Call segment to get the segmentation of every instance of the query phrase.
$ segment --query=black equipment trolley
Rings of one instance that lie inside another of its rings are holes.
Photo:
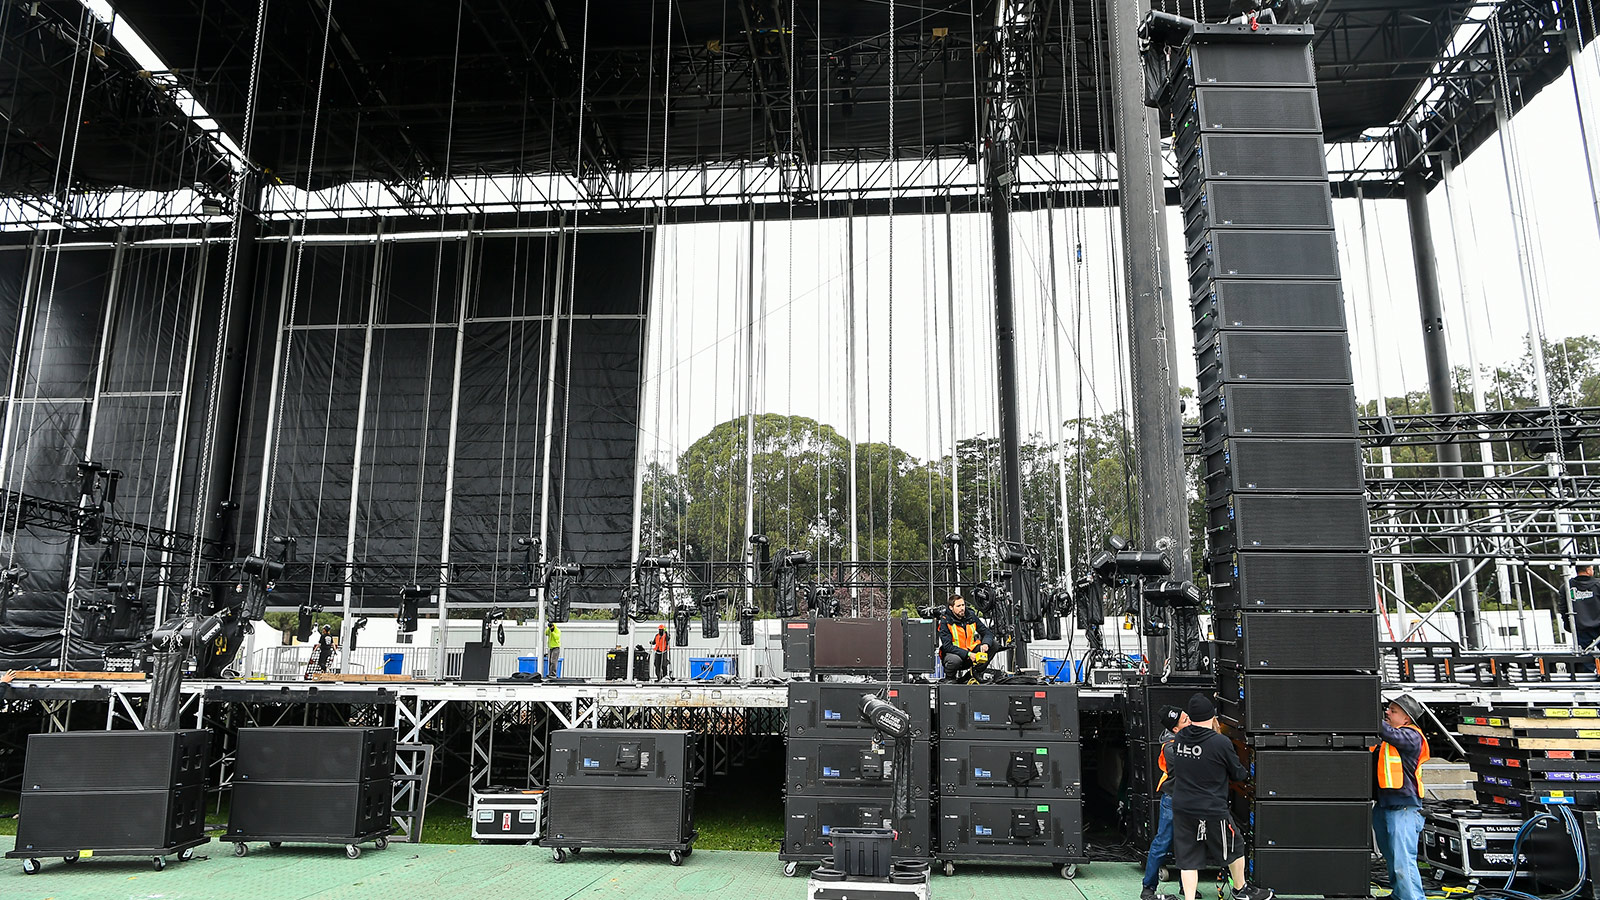
[[[693,819],[695,733],[689,731],[622,729],[567,729],[553,734],[547,783],[548,822],[540,844],[549,848],[557,864],[587,848],[658,850],[668,852],[671,864],[680,865],[691,854],[696,832]]]

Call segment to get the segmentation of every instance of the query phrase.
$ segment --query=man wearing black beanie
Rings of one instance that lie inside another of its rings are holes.
[[[1199,868],[1225,865],[1231,870],[1234,900],[1272,900],[1272,890],[1248,885],[1244,876],[1244,848],[1240,833],[1229,812],[1228,793],[1230,782],[1247,780],[1248,776],[1230,740],[1215,730],[1215,708],[1209,697],[1198,692],[1190,697],[1185,708],[1191,724],[1178,732],[1167,755],[1171,784],[1174,854],[1180,877],[1184,900],[1196,900]]]

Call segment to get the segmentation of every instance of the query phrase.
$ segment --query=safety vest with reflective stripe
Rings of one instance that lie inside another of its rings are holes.
[[[972,651],[978,646],[978,628],[977,623],[967,624],[960,624],[950,623],[948,626],[951,636],[952,643],[961,650]]]
[[[1394,790],[1403,789],[1405,784],[1404,773],[1404,759],[1400,750],[1387,742],[1382,742],[1372,750],[1377,756],[1377,778],[1379,788]],[[1422,787],[1421,770],[1422,764],[1431,758],[1425,735],[1421,745],[1414,778],[1420,795]],[[1419,736],[1423,735],[1422,730],[1413,724],[1409,724],[1404,727],[1417,732]]]

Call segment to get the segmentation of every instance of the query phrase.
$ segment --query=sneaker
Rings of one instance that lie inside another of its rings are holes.
[[[1275,893],[1272,889],[1248,884],[1240,888],[1235,888],[1233,892],[1234,900],[1273,900]]]
[[[1141,896],[1141,900],[1160,900],[1154,887],[1146,886],[1142,888]]]

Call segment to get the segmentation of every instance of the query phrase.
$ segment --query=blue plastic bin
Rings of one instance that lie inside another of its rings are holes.
[[[537,656],[518,656],[518,671],[521,673],[527,673],[532,674],[541,672],[540,658]]]
[[[403,674],[403,664],[404,656],[403,652],[383,653],[382,673],[388,675],[398,675]]]
[[[1055,658],[1045,657],[1043,661],[1044,665],[1044,674],[1049,677],[1062,682],[1080,682],[1082,678],[1082,661],[1062,658]]]
[[[565,659],[564,657],[557,660],[554,676],[550,676],[548,672],[542,673],[549,677],[562,677],[562,671],[564,667]],[[541,673],[545,667],[541,665]]]
[[[721,675],[737,677],[737,657],[690,658],[690,674],[692,680],[711,680]]]

